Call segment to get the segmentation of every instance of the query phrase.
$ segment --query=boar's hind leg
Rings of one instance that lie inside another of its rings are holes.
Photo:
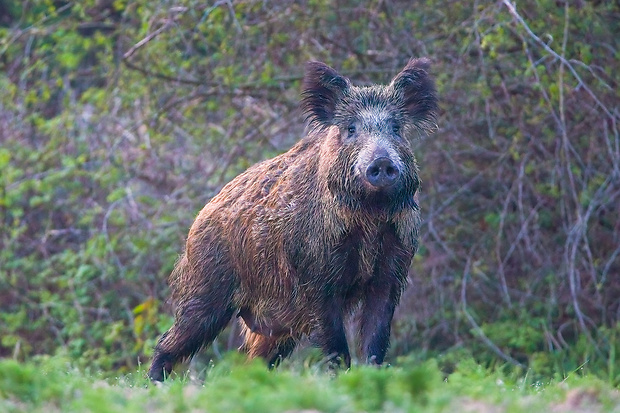
[[[174,324],[161,338],[155,348],[155,355],[148,374],[151,379],[157,381],[163,381],[165,375],[169,375],[174,364],[178,361],[192,356],[206,344],[210,344],[225,327],[231,319],[234,309],[231,304],[233,294],[225,301],[221,295],[215,299],[212,295],[207,294],[191,299],[179,306]]]
[[[250,358],[260,357],[266,360],[269,367],[272,368],[277,367],[281,360],[289,356],[296,346],[297,340],[291,336],[277,337],[271,337],[252,332],[246,328],[245,337],[245,342],[242,347],[248,354]]]
[[[279,340],[275,350],[267,360],[268,362],[268,366],[271,368],[277,367],[283,359],[287,357],[292,353],[296,346],[297,342],[295,338],[291,337],[287,337],[287,338]]]

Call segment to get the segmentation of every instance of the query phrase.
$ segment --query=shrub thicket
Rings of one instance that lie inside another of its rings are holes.
[[[109,0],[0,2],[0,356],[23,359],[39,353],[62,353],[90,366],[128,369],[150,353],[156,337],[171,323],[165,280],[174,263],[195,213],[230,179],[251,164],[288,149],[303,133],[303,120],[297,109],[301,72],[306,59],[324,60],[361,84],[388,81],[411,56],[431,56],[442,103],[439,132],[417,143],[423,181],[420,203],[424,214],[421,248],[412,268],[412,281],[395,322],[392,354],[465,348],[482,361],[528,366],[543,374],[574,369],[583,363],[617,384],[620,310],[620,159],[618,68],[620,53],[620,8],[615,1],[451,1],[281,1]],[[215,348],[231,347],[234,339]]]

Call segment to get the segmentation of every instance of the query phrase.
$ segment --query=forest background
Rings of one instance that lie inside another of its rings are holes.
[[[617,1],[553,0],[334,1],[53,0],[0,1],[0,357],[26,361],[41,354],[68,357],[75,365],[99,371],[124,373],[149,360],[157,337],[171,325],[173,309],[167,299],[166,279],[182,249],[187,231],[198,211],[222,186],[250,165],[285,151],[304,135],[304,121],[298,107],[304,62],[321,59],[360,85],[388,82],[411,57],[430,56],[441,102],[438,132],[414,143],[423,182],[419,200],[422,212],[421,247],[411,268],[411,281],[395,317],[390,360],[405,354],[420,360],[436,357],[448,372],[461,357],[473,357],[478,364],[526,370],[542,378],[585,370],[617,386],[620,382],[620,105],[618,88],[620,63],[620,6]],[[235,349],[237,330],[233,324],[205,354],[216,361],[224,350]]]

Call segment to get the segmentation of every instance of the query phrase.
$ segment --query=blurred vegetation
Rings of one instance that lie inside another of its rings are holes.
[[[620,227],[620,152],[619,115],[620,7],[616,1],[507,0],[492,2],[474,0],[412,1],[232,1],[162,0],[0,1],[0,332],[0,357],[27,360],[38,354],[57,354],[89,368],[127,372],[148,359],[158,335],[170,326],[172,310],[167,300],[166,281],[196,213],[228,181],[251,164],[286,150],[304,134],[303,118],[298,110],[299,86],[305,60],[323,60],[360,84],[389,81],[412,56],[431,56],[442,104],[439,132],[416,143],[423,181],[420,199],[424,220],[420,252],[412,265],[411,282],[395,319],[391,357],[415,352],[421,359],[442,355],[447,372],[469,353],[480,363],[548,377],[578,370],[592,372],[614,385],[620,384]],[[235,346],[234,328],[209,350],[209,358]],[[360,409],[374,410],[371,400]]]
[[[260,361],[248,363],[240,357],[227,357],[207,370],[207,383],[197,382],[188,376],[155,385],[148,382],[142,369],[107,379],[75,369],[67,360],[56,357],[33,360],[21,364],[13,360],[0,360],[0,410],[8,413],[29,412],[91,412],[96,413],[131,412],[207,411],[211,413],[336,412],[486,412],[491,413],[544,411],[597,413],[617,410],[620,398],[617,392],[601,379],[572,375],[566,380],[552,380],[542,383],[486,370],[470,360],[463,360],[452,374],[443,376],[436,361],[432,359],[421,363],[406,359],[399,360],[400,367],[381,369],[365,366],[331,377],[311,368],[299,366],[271,371]]]

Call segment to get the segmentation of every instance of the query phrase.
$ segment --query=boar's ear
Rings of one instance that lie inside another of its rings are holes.
[[[421,130],[429,132],[437,128],[436,121],[436,114],[438,107],[438,101],[433,79],[428,73],[430,62],[428,58],[421,58],[419,59],[411,59],[401,72],[392,80],[391,85],[395,90],[398,102],[406,115],[412,119],[416,127]]]
[[[306,120],[315,126],[330,126],[333,119],[336,106],[346,92],[351,83],[344,77],[339,74],[333,69],[322,62],[310,61],[306,65],[302,86],[302,99],[301,106],[306,116]]]

